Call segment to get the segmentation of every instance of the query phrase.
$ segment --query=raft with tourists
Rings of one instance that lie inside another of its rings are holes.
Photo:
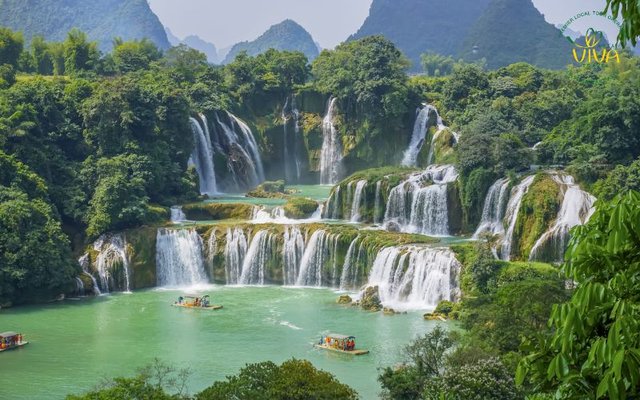
[[[16,349],[25,346],[30,342],[24,340],[23,335],[19,333],[8,331],[10,332],[6,332],[0,333],[0,352]]]
[[[335,352],[352,355],[361,355],[368,354],[369,350],[355,348],[355,336],[336,334],[328,334],[321,337],[319,342],[313,346],[318,348]]]
[[[194,309],[209,310],[218,310],[224,307],[221,305],[216,305],[210,304],[210,296],[208,295],[201,296],[189,295],[180,296],[173,306],[178,307]]]

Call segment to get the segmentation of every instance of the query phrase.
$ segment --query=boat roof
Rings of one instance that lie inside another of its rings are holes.
[[[5,332],[1,333],[0,332],[0,337],[10,337],[17,336],[18,334],[18,333],[10,331]]]
[[[339,334],[335,334],[332,333],[328,334],[326,336],[331,338],[340,340],[347,339],[355,339],[355,336]]]

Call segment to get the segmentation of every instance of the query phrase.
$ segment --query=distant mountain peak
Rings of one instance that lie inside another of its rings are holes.
[[[255,40],[251,41],[243,41],[233,46],[226,56],[224,64],[231,62],[240,52],[245,51],[251,56],[255,56],[264,52],[271,48],[283,51],[299,51],[303,53],[311,60],[318,56],[319,52],[318,48],[312,36],[298,23],[291,19],[287,19],[277,24],[274,24]]]

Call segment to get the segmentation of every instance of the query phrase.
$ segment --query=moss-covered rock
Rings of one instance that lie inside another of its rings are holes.
[[[338,304],[349,304],[353,303],[353,299],[348,295],[340,295],[337,301]]]
[[[556,217],[562,201],[560,186],[550,175],[543,173],[538,173],[535,178],[529,189],[523,198],[514,230],[514,238],[513,249],[516,249],[516,254],[512,254],[514,259],[526,260],[535,243],[542,234],[548,230]]]
[[[291,197],[284,206],[284,210],[285,214],[288,218],[299,219],[309,218],[318,208],[318,203],[315,201],[307,198],[297,197]]]
[[[279,180],[277,181],[266,181],[259,185],[251,191],[247,193],[247,197],[262,198],[285,198],[285,184],[284,180]]]
[[[241,203],[193,203],[182,206],[182,210],[188,220],[196,221],[219,220],[229,219],[242,220],[250,219],[253,213],[254,207],[253,205]]]
[[[379,297],[379,290],[378,286],[368,286],[364,291],[360,300],[360,305],[364,310],[371,311],[379,311],[383,309],[381,301]]]
[[[125,234],[127,245],[127,253],[129,257],[129,261],[131,273],[130,281],[131,285],[131,289],[139,289],[152,287],[156,286],[156,246],[157,228],[141,228],[128,231]]]

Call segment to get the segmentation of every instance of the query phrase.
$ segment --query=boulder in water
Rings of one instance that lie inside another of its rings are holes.
[[[353,300],[349,295],[340,295],[337,301],[339,305],[340,304],[350,304],[354,301]]]
[[[393,221],[389,221],[388,223],[387,221],[386,227],[387,231],[392,232],[399,232],[401,231],[401,227],[400,226],[397,222]]]
[[[383,310],[383,314],[388,315],[392,315],[399,314],[399,312],[398,312],[392,308],[386,307],[384,307]]]
[[[361,298],[360,302],[360,306],[364,309],[370,311],[379,311],[383,309],[382,304],[379,295],[379,290],[378,286],[368,286],[364,291]]]
[[[425,313],[423,316],[425,320],[435,320],[446,321],[446,319],[442,314],[435,312],[431,313]]]

